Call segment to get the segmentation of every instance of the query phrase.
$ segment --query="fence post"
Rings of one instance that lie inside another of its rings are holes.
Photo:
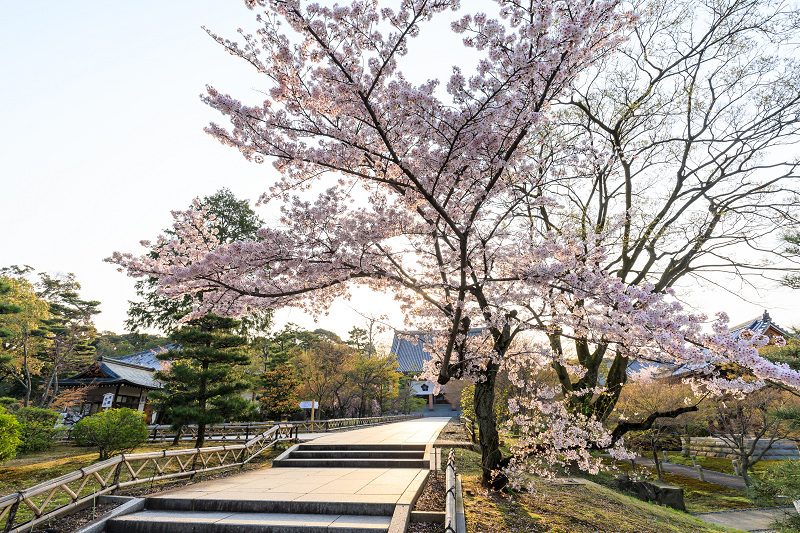
[[[445,533],[456,533],[456,496],[455,492],[456,488],[455,478],[454,449],[451,448],[448,458],[445,476],[446,486],[445,519]]]
[[[15,503],[11,505],[7,518],[6,524],[4,529],[4,533],[8,533],[13,527],[14,520],[15,520],[19,504],[22,499],[22,493],[21,491],[17,493],[17,499]]]
[[[125,459],[124,454],[120,454],[120,461],[116,466],[112,484],[114,488],[111,493],[115,494],[118,488],[119,480],[121,474],[121,470]]]

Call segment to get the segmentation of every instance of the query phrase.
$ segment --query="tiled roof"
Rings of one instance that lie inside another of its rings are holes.
[[[165,369],[168,362],[157,359],[157,354],[164,353],[172,349],[180,349],[176,345],[170,344],[155,350],[148,350],[119,357],[102,357],[91,367],[67,379],[59,381],[62,386],[76,386],[92,384],[101,385],[127,384],[150,389],[159,389],[163,386],[154,377],[155,371]],[[100,373],[103,377],[98,377]]]
[[[102,367],[105,372],[117,376],[113,383],[122,382],[147,388],[155,389],[159,389],[163,386],[154,378],[154,373],[153,369],[144,366],[136,365],[113,359],[101,359],[100,362]]]
[[[398,371],[403,373],[422,372],[424,363],[431,359],[431,355],[427,352],[423,350],[423,343],[430,340],[430,336],[417,331],[410,331],[406,332],[395,332],[391,352],[396,356],[398,363]]]
[[[430,343],[432,338],[430,333],[419,331],[395,331],[391,352],[396,356],[398,363],[398,371],[402,373],[417,373],[422,372],[424,364],[432,359],[431,354],[423,349],[423,345],[427,342]],[[472,328],[469,334],[471,336],[479,334],[484,330],[480,328]]]
[[[156,370],[163,370],[166,362],[157,359],[157,355],[172,350],[180,349],[176,344],[167,344],[165,346],[119,357],[109,358],[105,358],[106,361],[110,361],[114,360],[146,367]]]
[[[765,310],[762,316],[750,320],[730,328],[730,332],[735,333],[737,337],[742,332],[746,330],[751,330],[759,334],[764,334],[771,327],[779,332],[783,336],[787,338],[793,337],[792,335],[773,322],[767,310]]]

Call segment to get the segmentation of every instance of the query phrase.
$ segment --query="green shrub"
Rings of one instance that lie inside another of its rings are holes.
[[[470,383],[462,389],[461,402],[462,412],[464,416],[470,419],[474,422],[476,422],[476,416],[474,406],[474,396],[475,384]]]
[[[13,408],[17,406],[20,402],[16,398],[8,397],[0,397],[0,412],[4,409],[9,411],[13,411]]]
[[[100,455],[100,460],[106,459],[115,453],[130,450],[147,440],[148,432],[143,413],[126,408],[107,410],[83,419],[76,423],[72,432],[72,436],[78,446],[96,447]]]
[[[800,499],[800,460],[787,460],[768,467],[755,479],[751,491],[753,496],[758,502],[771,505],[775,503],[775,496],[781,495],[786,496],[793,500]]]
[[[15,456],[17,448],[21,442],[19,438],[19,423],[13,415],[6,413],[4,409],[0,409],[0,463],[7,461]]]
[[[20,437],[22,442],[17,451],[23,453],[29,453],[48,450],[52,447],[58,437],[59,431],[54,427],[58,419],[58,415],[54,410],[32,407],[18,409],[14,414],[15,418],[20,422]]]

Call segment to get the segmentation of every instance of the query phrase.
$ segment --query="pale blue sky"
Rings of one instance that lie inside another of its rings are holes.
[[[134,281],[101,260],[116,250],[140,253],[139,240],[152,238],[171,223],[170,210],[186,208],[192,199],[228,186],[240,198],[255,199],[275,178],[272,166],[249,164],[235,150],[221,146],[201,130],[209,121],[221,118],[201,103],[198,97],[208,83],[247,102],[260,102],[260,80],[245,63],[230,56],[200,28],[204,25],[234,40],[237,26],[252,27],[253,14],[238,0],[185,0],[122,2],[33,0],[24,2],[4,2],[0,10],[0,99],[3,108],[0,135],[0,222],[3,228],[0,265],[29,264],[42,271],[75,273],[83,286],[83,297],[101,300],[103,313],[96,320],[99,329],[121,332]],[[781,325],[800,324],[796,293],[766,285],[760,293],[745,292],[752,305],[721,294],[692,291],[694,302],[707,313],[725,309],[736,323],[759,314],[766,305]],[[342,334],[361,320],[348,306],[370,313],[383,313],[391,307],[390,300],[361,296],[339,306],[318,325]],[[413,52],[427,77],[446,77],[458,49],[439,49],[432,55],[425,44]],[[297,311],[280,314],[281,321],[290,320],[312,328],[316,326]],[[402,327],[400,314],[395,311],[390,316],[393,326]]]

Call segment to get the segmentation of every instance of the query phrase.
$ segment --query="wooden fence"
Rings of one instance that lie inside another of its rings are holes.
[[[45,521],[86,505],[94,498],[126,487],[235,467],[241,467],[278,442],[296,440],[299,432],[325,432],[360,426],[367,426],[418,418],[422,415],[396,415],[392,416],[267,424],[226,424],[207,428],[206,439],[226,442],[218,446],[120,455],[12,494],[0,497],[0,527],[4,533],[21,533]],[[149,442],[164,442],[174,439],[176,433],[167,426],[150,426]],[[182,429],[181,440],[197,437],[197,429],[194,425]],[[234,443],[238,440],[247,442],[242,444]]]
[[[242,467],[264,451],[279,442],[297,440],[297,427],[293,425],[275,425],[242,444],[225,444],[221,446],[131,454],[122,454],[24,490],[0,498],[0,525],[5,533],[16,533],[32,529],[35,525],[83,506],[98,496],[116,491],[121,488],[234,467]]]
[[[444,528],[445,533],[456,533],[456,504],[457,500],[456,493],[456,479],[455,470],[454,449],[450,449],[446,469],[445,521]]]
[[[297,428],[300,433],[336,431],[351,428],[395,422],[418,418],[423,415],[417,414],[413,415],[390,415],[377,417],[336,419],[315,421],[269,422],[221,424],[206,427],[205,438],[209,441],[247,441],[253,436],[263,432],[276,425],[291,425]],[[177,433],[181,433],[177,440],[196,440],[198,427],[194,425],[184,426],[177,430],[168,425],[149,425],[147,442],[168,442],[174,440]],[[68,441],[72,439],[69,431],[62,436],[62,441]]]

